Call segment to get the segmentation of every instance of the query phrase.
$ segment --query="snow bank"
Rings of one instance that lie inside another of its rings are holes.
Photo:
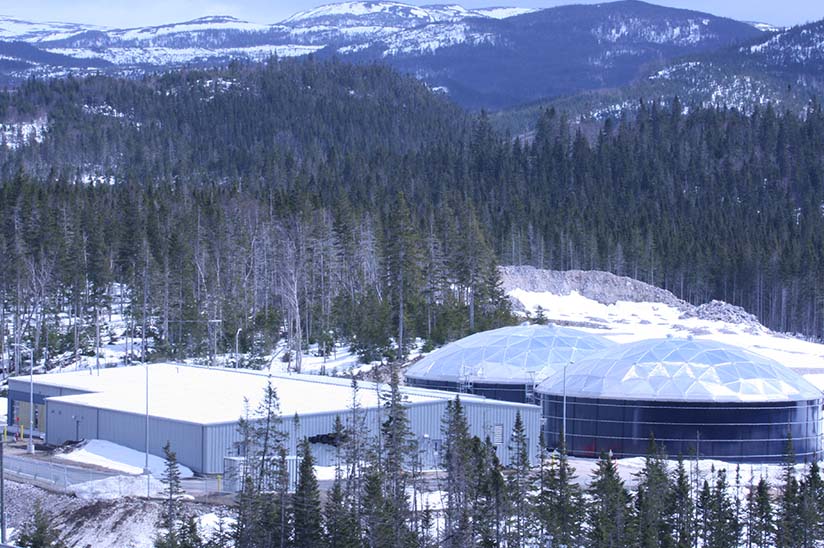
[[[72,485],[69,491],[82,500],[112,500],[127,497],[159,497],[165,488],[165,484],[154,477],[140,476],[115,476],[104,479]]]
[[[57,455],[57,458],[84,464],[94,465],[128,474],[137,475],[142,474],[145,463],[145,454],[104,440],[90,440],[69,453]],[[165,459],[149,454],[149,469],[154,477],[161,477],[165,468]],[[185,466],[177,464],[182,478],[191,478],[193,474],[192,470]]]
[[[237,520],[228,516],[221,516],[215,513],[208,513],[198,517],[197,520],[198,529],[202,537],[206,538],[219,531],[222,526],[223,531],[231,531]]]

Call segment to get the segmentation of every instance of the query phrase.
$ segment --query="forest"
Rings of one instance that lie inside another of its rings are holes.
[[[220,70],[185,70],[133,79],[94,77],[31,82],[0,95],[0,119],[6,128],[0,153],[0,343],[5,356],[21,341],[33,347],[45,366],[95,351],[95,325],[121,313],[132,335],[147,334],[152,359],[214,356],[238,346],[252,357],[270,354],[275,343],[285,337],[299,370],[301,350],[314,343],[324,353],[339,343],[349,344],[365,361],[402,359],[416,338],[429,348],[472,332],[514,322],[495,267],[502,263],[556,269],[601,269],[647,281],[695,303],[717,298],[745,307],[770,327],[819,339],[824,335],[821,313],[824,302],[824,116],[814,101],[802,118],[765,105],[749,115],[730,109],[642,102],[637,112],[606,120],[598,130],[585,132],[561,112],[543,111],[534,136],[520,139],[494,132],[484,112],[474,117],[414,80],[381,67],[311,60],[273,60],[261,65],[234,63]],[[47,119],[45,135],[23,134],[19,124]]]

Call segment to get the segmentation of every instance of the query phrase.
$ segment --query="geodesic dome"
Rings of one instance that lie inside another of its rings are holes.
[[[566,392],[567,397],[657,401],[744,402],[771,402],[804,401],[822,398],[822,392],[795,372],[773,360],[734,346],[710,340],[667,338],[648,340],[614,346],[607,352],[593,352],[576,363],[575,367],[567,372],[566,381],[561,374],[553,375],[536,388],[539,393],[560,395]]]
[[[578,360],[592,352],[614,345],[603,337],[571,328],[551,325],[523,325],[502,328],[475,334],[450,344],[433,352],[409,368],[405,376],[410,380],[456,383],[466,382],[502,385],[511,384],[532,384],[541,381],[571,362]]]

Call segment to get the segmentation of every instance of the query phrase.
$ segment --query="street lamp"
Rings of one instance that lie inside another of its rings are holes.
[[[30,386],[29,431],[29,439],[27,447],[27,451],[30,455],[35,453],[33,437],[34,421],[34,409],[33,386],[33,369],[34,365],[33,350],[30,348],[22,344],[16,343],[15,346],[20,350],[28,352],[30,357]]]
[[[562,447],[566,450],[567,422],[567,404],[566,381],[568,366],[575,362],[571,359],[564,364],[563,373],[563,387],[562,420],[562,428],[561,441]]]

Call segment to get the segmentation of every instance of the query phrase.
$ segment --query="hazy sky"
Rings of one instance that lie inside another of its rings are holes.
[[[254,22],[269,23],[277,22],[296,12],[330,2],[325,0],[76,0],[0,0],[0,14],[35,21],[56,20],[122,27],[139,26],[183,21],[207,15],[231,15]],[[785,26],[802,23],[824,18],[824,0],[653,0],[658,4],[697,10],[742,20],[760,21]],[[462,2],[453,0],[406,0],[411,4],[458,3],[468,7],[501,6],[549,7],[568,3],[597,3],[589,0],[510,0],[466,0]]]

